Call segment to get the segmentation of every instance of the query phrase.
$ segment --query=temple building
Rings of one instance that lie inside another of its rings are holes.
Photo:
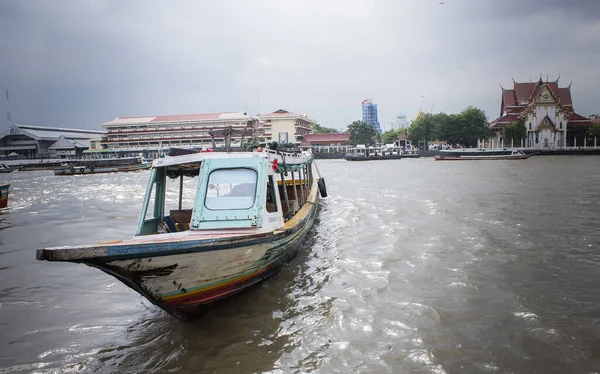
[[[561,148],[575,146],[583,146],[591,140],[586,138],[587,129],[591,124],[591,120],[578,114],[574,110],[571,94],[571,85],[559,88],[558,81],[544,81],[540,78],[537,82],[520,83],[513,80],[514,89],[502,89],[502,99],[500,111],[500,117],[490,123],[492,134],[491,141],[494,147],[510,147],[508,146],[535,148]],[[520,119],[524,119],[527,135],[522,144],[506,144],[502,138],[502,128],[511,125]]]

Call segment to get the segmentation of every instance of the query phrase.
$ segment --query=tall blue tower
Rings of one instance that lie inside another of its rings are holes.
[[[362,101],[362,121],[372,126],[378,133],[378,134],[382,134],[382,130],[378,118],[378,113],[377,104],[373,103],[372,99],[366,99]]]

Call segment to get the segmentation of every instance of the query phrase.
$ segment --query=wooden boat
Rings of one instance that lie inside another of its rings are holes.
[[[10,184],[0,184],[0,208],[3,208],[7,207]]]
[[[68,164],[62,165],[62,167],[54,170],[54,174],[58,176],[63,175],[72,175],[93,174],[104,173],[125,172],[149,169],[152,165],[142,157],[133,157],[131,158],[90,160],[73,165]]]
[[[136,236],[128,240],[120,240],[94,245],[37,249],[37,260],[76,262],[95,267],[115,277],[176,318],[185,321],[197,316],[208,304],[239,292],[274,274],[295,255],[302,240],[313,224],[319,201],[319,192],[326,197],[324,179],[313,177],[313,158],[311,153],[288,154],[274,151],[234,153],[197,153],[154,160],[149,182],[139,220]],[[193,206],[182,206],[183,177],[199,178]],[[179,202],[166,199],[177,194],[166,194],[166,178],[179,178]],[[178,209],[167,210],[168,205]]]
[[[512,149],[455,149],[453,150],[441,150],[438,155],[435,156],[435,160],[438,161],[473,160],[521,160],[530,158],[533,154],[526,154],[520,150]]]
[[[8,165],[2,163],[1,165],[0,163],[0,173],[10,173],[18,169],[17,167],[13,167],[7,166]]]

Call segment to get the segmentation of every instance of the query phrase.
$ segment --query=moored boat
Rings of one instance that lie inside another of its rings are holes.
[[[0,184],[0,208],[3,208],[7,207],[10,184]]]
[[[66,163],[59,168],[54,170],[54,175],[71,175],[94,174],[102,173],[125,172],[149,169],[153,165],[142,157],[134,157],[132,158],[95,160],[91,160],[73,165]]]
[[[7,164],[0,163],[0,173],[10,173],[18,169],[16,168],[18,167],[12,167],[5,165]]]
[[[400,159],[403,157],[401,149],[394,147],[367,147],[364,145],[357,145],[356,147],[350,148],[347,151],[344,158],[349,161],[359,161],[382,160]]]
[[[294,256],[315,218],[319,201],[319,193],[326,197],[324,180],[313,176],[313,158],[311,153],[284,153],[276,151],[230,153],[197,153],[154,160],[135,238],[85,246],[38,249],[36,256],[38,260],[76,262],[95,267],[115,277],[176,318],[185,321],[197,316],[210,303],[240,292],[274,274]],[[194,202],[191,206],[183,206],[183,178],[199,176]],[[178,200],[170,201],[169,197],[177,195],[166,193],[168,178],[179,179]]]
[[[528,154],[516,149],[454,149],[452,150],[441,150],[438,155],[435,155],[435,160],[438,161],[471,160],[518,160],[527,159],[532,156],[532,154]]]

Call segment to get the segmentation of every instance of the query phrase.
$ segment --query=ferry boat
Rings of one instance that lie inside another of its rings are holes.
[[[155,159],[140,215],[136,236],[128,240],[119,240],[92,245],[38,249],[36,255],[37,260],[76,262],[97,268],[118,279],[176,318],[186,322],[199,315],[211,303],[242,291],[274,274],[295,255],[303,239],[313,224],[317,212],[320,196],[327,196],[324,178],[313,176],[313,157],[311,153],[287,153],[274,150],[257,152],[213,153],[198,153]],[[193,206],[182,206],[183,180],[187,177],[199,177]],[[166,193],[168,178],[179,179],[178,194]]]
[[[58,176],[90,174],[104,173],[123,172],[135,171],[149,169],[152,164],[142,157],[131,157],[129,158],[109,159],[105,159],[81,161],[73,165],[65,162],[60,168],[54,170],[54,174]]]
[[[344,158],[348,161],[359,161],[382,160],[399,159],[403,158],[401,149],[397,148],[379,147],[372,147],[374,146],[367,147],[364,145],[358,145],[352,148],[348,148]]]
[[[0,208],[4,208],[7,207],[8,203],[8,199],[10,184],[0,184]]]
[[[512,149],[454,149],[450,150],[441,150],[438,155],[435,155],[435,161],[466,160],[518,160],[527,159],[534,154],[526,154],[520,150]]]

